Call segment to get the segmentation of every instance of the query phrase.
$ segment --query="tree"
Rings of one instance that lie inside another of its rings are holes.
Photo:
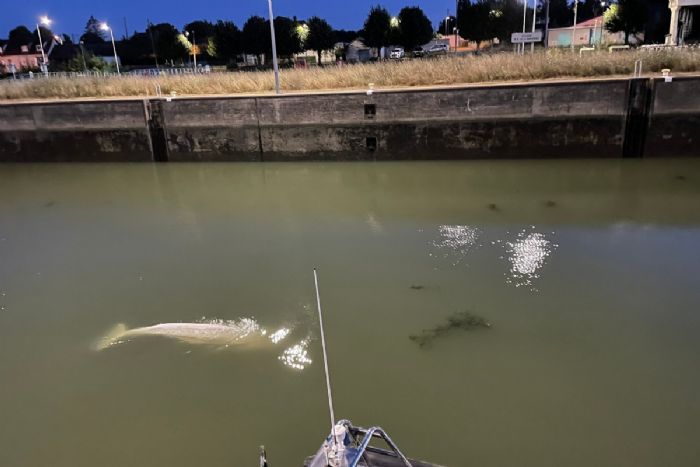
[[[91,15],[86,24],[85,31],[79,40],[86,44],[91,44],[102,43],[106,41],[106,37],[104,31],[100,27],[100,22],[95,18]]]
[[[416,46],[424,44],[430,41],[433,36],[433,30],[431,22],[424,13],[422,9],[418,7],[404,7],[399,13],[398,17],[399,39],[400,44],[407,50],[413,50]]]
[[[267,21],[263,18],[259,16],[251,16],[246,22],[243,27],[242,34],[243,51],[248,54],[254,55],[258,57],[258,63],[261,63],[261,55],[267,53],[271,50],[271,39],[269,26]]]
[[[358,31],[346,30],[334,30],[333,33],[334,39],[334,43],[349,43],[355,40],[359,35]]]
[[[8,42],[7,47],[9,49],[18,49],[22,46],[30,45],[34,39],[34,33],[24,26],[18,26],[9,32]]]
[[[197,20],[192,22],[191,22],[184,25],[183,30],[194,34],[198,43],[206,43],[210,37],[214,35],[216,29],[215,25],[208,21],[202,20]],[[222,21],[217,22],[222,24]]]
[[[573,24],[573,12],[567,0],[549,0],[549,24],[550,28],[557,28],[569,26]]]
[[[625,44],[629,44],[629,35],[636,34],[644,30],[647,19],[647,6],[645,0],[619,0],[617,4],[611,5],[606,11],[604,15],[605,26],[607,30],[614,33],[619,32],[624,32],[625,38]]]
[[[306,39],[306,46],[308,49],[316,51],[318,58],[317,62],[320,66],[321,62],[322,51],[332,50],[336,42],[332,27],[324,20],[316,16],[314,16],[307,21],[308,31],[308,35]]]
[[[279,57],[290,58],[295,54],[302,51],[302,44],[297,29],[297,22],[287,17],[278,16],[274,20],[274,24],[275,34],[277,53]]]
[[[450,15],[451,16],[445,17],[448,19],[442,18],[436,25],[435,31],[443,35],[448,35],[453,34],[454,28],[457,27],[456,18]]]
[[[186,43],[181,36],[183,35],[171,24],[167,23],[161,23],[154,25],[150,25],[147,32],[153,36],[156,52],[158,57],[164,60],[172,63],[176,60],[182,60],[188,55],[188,49]]]
[[[487,40],[492,39],[498,35],[497,30],[502,19],[502,11],[493,8],[493,3],[488,0],[461,0],[458,5],[458,26],[462,37],[476,43],[478,52],[480,46],[480,42]]]
[[[503,41],[510,41],[511,34],[522,30],[522,11],[523,13],[522,3],[517,0],[492,0],[489,15],[491,26],[491,38],[496,37]],[[532,18],[532,12],[529,8],[526,15],[526,19]]]
[[[367,18],[364,23],[362,35],[366,46],[378,49],[389,44],[389,34],[391,26],[391,18],[387,10],[380,6],[375,6],[370,11]]]
[[[105,71],[111,69],[111,65],[101,58],[96,56],[90,52],[86,51],[75,56],[62,67],[62,71],[83,72],[87,68],[88,71]]]
[[[208,54],[223,62],[229,64],[234,64],[238,55],[242,52],[241,36],[241,32],[233,22],[220,20],[213,27],[213,33],[209,43]]]

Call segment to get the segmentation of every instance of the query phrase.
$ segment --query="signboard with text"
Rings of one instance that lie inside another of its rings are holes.
[[[518,33],[513,33],[511,36],[511,43],[529,43],[538,42],[542,41],[542,30],[538,30],[534,32]]]

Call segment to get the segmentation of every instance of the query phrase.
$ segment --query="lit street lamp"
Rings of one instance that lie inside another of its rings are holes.
[[[272,53],[274,73],[275,77],[275,90],[277,94],[280,94],[280,87],[279,70],[277,58],[276,42],[274,24],[274,19],[272,5],[272,0],[268,0],[269,13],[269,17],[271,36]]]
[[[100,26],[101,30],[105,31],[109,30],[112,43],[113,47],[115,62],[118,75],[120,75],[119,60],[117,55],[115,42],[112,29],[106,22],[103,22]]]
[[[191,32],[192,36],[192,48],[194,63],[194,70],[196,73],[197,69],[197,48],[195,32],[193,31]],[[190,33],[189,31],[185,31],[185,37],[189,37]]]
[[[47,61],[43,45],[43,38],[42,40],[39,24],[49,27],[52,21],[47,16],[43,16],[39,18],[39,22],[36,26],[39,39],[39,44],[42,56],[42,70],[44,73],[48,73]]]

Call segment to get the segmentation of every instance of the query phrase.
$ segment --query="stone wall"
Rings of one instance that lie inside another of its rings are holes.
[[[466,159],[477,158],[529,158],[687,156],[699,154],[692,141],[700,118],[700,78],[686,78],[667,83],[660,80],[626,79],[457,87],[425,90],[320,93],[246,97],[162,98],[0,105],[0,161],[217,161]]]

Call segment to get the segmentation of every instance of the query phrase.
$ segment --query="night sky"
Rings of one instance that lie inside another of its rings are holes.
[[[124,36],[124,17],[127,22],[129,34],[145,30],[147,18],[153,23],[168,22],[180,28],[190,21],[197,19],[215,20],[220,19],[232,20],[241,28],[246,19],[253,14],[267,17],[267,0],[210,0],[206,1],[180,0],[33,0],[25,2],[21,0],[5,0],[0,11],[0,38],[7,38],[9,31],[20,24],[32,28],[40,15],[47,14],[53,20],[52,29],[55,33],[79,36],[83,31],[88,17],[92,14],[98,19],[108,21],[113,27],[117,37]],[[371,6],[380,3],[394,16],[403,6],[420,6],[434,24],[447,13],[448,8],[453,15],[455,7],[455,0],[297,0],[273,0],[274,14],[278,16],[296,17],[303,19],[316,15],[326,19],[335,29],[360,29]]]

